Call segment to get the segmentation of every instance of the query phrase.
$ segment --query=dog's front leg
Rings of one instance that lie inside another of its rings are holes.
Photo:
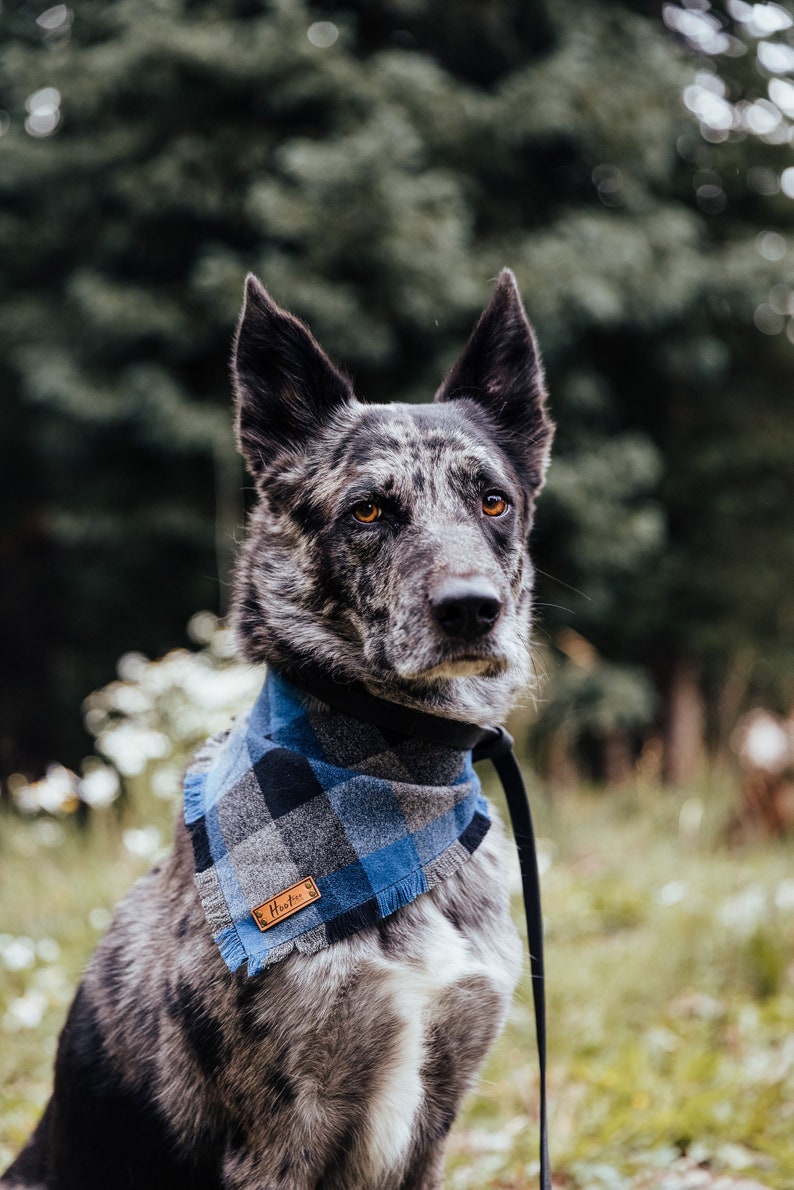
[[[221,1190],[242,1190],[247,1187],[251,1190],[269,1190],[267,1182],[257,1176],[256,1167],[258,1163],[257,1156],[248,1149],[229,1146],[223,1156],[221,1172]]]
[[[308,1190],[313,1183],[302,1178],[285,1160],[279,1169],[278,1160],[274,1165],[271,1153],[266,1160],[263,1154],[251,1146],[250,1140],[239,1147],[230,1144],[223,1156],[221,1168],[220,1190]]]
[[[221,1169],[220,1190],[317,1190],[326,1162],[307,1145],[301,1145],[299,1136],[287,1129],[283,1134],[272,1134],[260,1145],[249,1136],[236,1144],[229,1144],[222,1158]]]
[[[414,1156],[399,1186],[399,1190],[442,1190],[444,1181],[444,1158],[445,1138],[431,1144]]]
[[[392,1190],[443,1190],[444,1156],[444,1141],[440,1140],[413,1157],[398,1184],[395,1175],[367,1175],[360,1169],[344,1171],[345,1162],[338,1159],[322,1170],[315,1165],[309,1166],[299,1157],[285,1155],[273,1162],[273,1155],[270,1151],[266,1160],[249,1148],[228,1147],[222,1163],[221,1190],[317,1190],[318,1185],[331,1190],[351,1190],[352,1178],[358,1188],[372,1190],[387,1185]]]

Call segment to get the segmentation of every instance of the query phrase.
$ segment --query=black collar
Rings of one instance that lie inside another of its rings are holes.
[[[371,694],[358,684],[337,682],[332,679],[298,671],[286,675],[295,686],[319,700],[361,721],[371,723],[384,729],[464,751],[473,751],[475,761],[494,757],[510,752],[514,745],[513,739],[502,726],[483,726],[442,717],[379,698]]]

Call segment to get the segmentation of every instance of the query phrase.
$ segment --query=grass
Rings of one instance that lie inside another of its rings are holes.
[[[709,815],[714,797],[707,791],[686,799],[646,787],[618,795],[581,791],[538,806],[547,937],[552,1158],[556,1185],[571,1190],[657,1190],[711,1185],[789,1190],[794,1183],[794,884],[791,847],[777,843],[729,852],[714,845]],[[114,905],[168,836],[175,808],[140,789],[130,809],[97,813],[86,831],[72,821],[0,819],[0,1168],[28,1134],[48,1094],[55,1043],[75,983]],[[537,1090],[533,1019],[528,976],[519,990],[507,1028],[451,1141],[447,1183],[450,1190],[527,1190],[536,1180]]]

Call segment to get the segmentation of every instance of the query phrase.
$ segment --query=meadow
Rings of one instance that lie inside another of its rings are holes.
[[[680,795],[648,785],[617,792],[587,790],[535,797],[547,932],[551,1116],[550,1122],[555,1185],[570,1190],[752,1190],[789,1190],[794,1183],[794,875],[791,846],[764,843],[727,851],[718,841],[725,794],[706,788]],[[0,893],[0,1162],[6,1162],[23,1142],[48,1094],[55,1040],[81,969],[110,918],[115,902],[168,844],[175,800],[154,794],[139,780],[135,797],[93,812],[83,826],[76,816],[3,814],[0,843],[3,877]],[[527,1190],[536,1183],[537,1089],[532,1007],[528,975],[520,987],[506,1030],[451,1140],[447,1183],[450,1190]]]

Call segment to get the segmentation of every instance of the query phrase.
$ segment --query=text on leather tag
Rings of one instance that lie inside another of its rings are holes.
[[[322,897],[313,879],[309,877],[301,880],[252,910],[252,915],[260,930],[264,931]]]

